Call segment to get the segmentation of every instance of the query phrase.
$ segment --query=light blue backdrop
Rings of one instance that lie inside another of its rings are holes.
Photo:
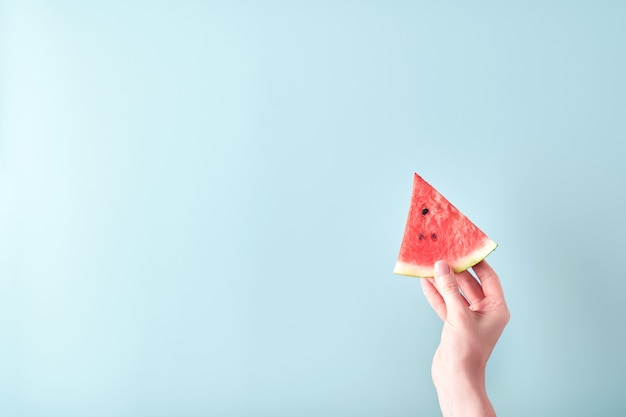
[[[408,208],[413,171],[422,174],[501,245],[488,259],[502,277],[513,318],[489,364],[489,391],[500,416],[624,416],[626,281],[621,266],[625,255],[626,3],[615,1],[458,2],[354,1],[4,1],[0,9],[0,415],[9,417],[94,416],[424,416],[439,414],[429,372],[441,325],[422,296],[418,280],[392,274]]]

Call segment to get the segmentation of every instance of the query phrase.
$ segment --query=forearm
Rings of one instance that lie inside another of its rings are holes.
[[[497,417],[491,403],[488,398],[486,390],[483,376],[468,378],[457,375],[451,378],[447,381],[441,381],[436,385],[439,402],[442,411],[443,417]]]

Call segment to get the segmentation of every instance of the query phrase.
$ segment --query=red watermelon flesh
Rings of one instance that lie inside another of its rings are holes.
[[[434,188],[417,174],[414,174],[414,182],[410,208],[398,259],[394,270],[396,274],[420,277],[434,277],[434,263],[439,260],[445,260],[455,272],[461,272],[478,263],[496,248],[497,244],[493,241]]]

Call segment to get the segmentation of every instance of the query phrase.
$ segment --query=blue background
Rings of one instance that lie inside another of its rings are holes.
[[[392,275],[408,209],[413,172],[419,172],[501,245],[488,259],[501,276],[513,317],[492,357],[488,370],[489,393],[500,416],[625,416],[626,370],[624,248],[626,96],[626,3],[617,1],[439,2],[377,1],[59,1],[3,0],[0,7],[0,416],[426,416],[440,413],[430,378],[430,363],[442,326],[422,296],[418,279]]]

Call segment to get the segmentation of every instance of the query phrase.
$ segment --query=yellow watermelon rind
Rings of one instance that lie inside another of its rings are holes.
[[[450,266],[453,271],[457,273],[467,270],[481,261],[488,255],[495,250],[498,244],[487,237],[480,247],[468,254],[455,260],[444,259]],[[422,265],[412,264],[401,261],[397,261],[393,273],[406,276],[421,278],[429,278],[434,277],[434,265]]]

